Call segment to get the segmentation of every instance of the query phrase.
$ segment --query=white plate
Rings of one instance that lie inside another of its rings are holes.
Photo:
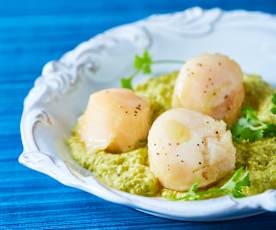
[[[276,17],[261,13],[240,11],[224,12],[219,9],[205,10],[198,8],[193,8],[185,11],[171,14],[153,16],[144,20],[110,30],[80,45],[72,51],[64,55],[60,60],[50,62],[43,68],[42,76],[37,79],[33,88],[25,100],[21,124],[21,133],[24,150],[18,161],[28,167],[46,174],[54,178],[63,184],[83,190],[109,201],[125,205],[153,215],[174,219],[193,221],[209,221],[239,218],[269,211],[276,211],[276,190],[270,190],[260,195],[239,199],[228,197],[199,201],[176,202],[133,195],[108,188],[97,181],[91,173],[77,165],[72,159],[64,141],[68,136],[78,117],[85,108],[89,94],[99,89],[117,86],[120,78],[130,73],[132,69],[132,61],[135,53],[148,49],[155,59],[166,59],[170,58],[186,60],[203,52],[221,52],[230,56],[240,63],[244,71],[262,74],[265,80],[275,83],[276,43]],[[155,72],[167,72],[180,67],[171,65],[155,66]]]

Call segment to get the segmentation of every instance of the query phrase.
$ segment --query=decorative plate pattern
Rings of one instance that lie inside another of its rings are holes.
[[[28,167],[46,174],[66,185],[86,191],[109,201],[125,205],[150,214],[167,218],[192,221],[210,221],[240,218],[268,211],[276,211],[276,190],[270,190],[258,195],[246,198],[236,199],[227,196],[219,198],[201,201],[174,202],[156,198],[149,198],[126,193],[109,188],[97,181],[93,174],[77,165],[72,158],[64,141],[68,136],[78,117],[84,109],[90,93],[100,89],[118,85],[119,79],[131,72],[132,60],[135,53],[148,49],[154,57],[162,58],[187,59],[202,52],[223,52],[237,60],[245,71],[260,73],[268,81],[274,84],[276,79],[273,75],[276,56],[275,38],[276,34],[276,17],[261,13],[240,11],[224,12],[219,9],[203,10],[199,8],[192,8],[181,12],[171,14],[152,16],[144,20],[110,30],[81,44],[73,50],[67,53],[59,60],[50,62],[45,65],[41,75],[36,81],[34,86],[25,100],[21,124],[21,133],[24,150],[18,161]],[[156,72],[166,72],[172,70],[176,66],[168,66],[164,67],[157,67]]]

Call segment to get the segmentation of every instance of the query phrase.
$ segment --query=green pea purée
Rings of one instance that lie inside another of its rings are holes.
[[[113,188],[134,194],[149,196],[162,196],[168,198],[176,197],[182,193],[162,188],[157,179],[149,169],[146,143],[141,147],[129,152],[118,154],[109,153],[104,151],[93,153],[87,151],[84,144],[75,130],[67,141],[73,157],[80,165],[94,173],[101,182]],[[245,166],[249,172],[251,184],[249,192],[247,191],[248,195],[259,193],[272,188],[276,189],[276,138],[268,138],[252,142],[248,142],[234,143],[237,149],[237,158],[236,167]],[[161,113],[171,108],[171,101],[174,85],[178,72],[174,72],[155,78],[151,78],[145,82],[136,86],[135,91],[137,94],[148,98],[153,111],[153,120]],[[244,76],[244,83],[246,94],[244,106],[249,106],[255,109],[260,120],[276,123],[276,116],[270,112],[272,105],[271,100],[272,96],[275,91],[271,86],[256,75]]]

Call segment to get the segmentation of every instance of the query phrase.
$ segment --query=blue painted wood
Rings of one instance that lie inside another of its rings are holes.
[[[236,9],[258,10],[276,14],[276,0],[208,0],[191,0],[187,1],[179,0],[143,0],[135,1],[119,0],[115,1],[107,0],[84,0],[80,1],[68,0],[28,0],[22,1],[8,0],[0,0],[0,151],[0,229],[49,229],[70,228],[93,229],[101,228],[108,229],[156,229],[160,228],[173,229],[276,229],[276,214],[268,213],[255,217],[233,221],[214,223],[193,223],[168,220],[150,216],[125,207],[106,202],[101,199],[81,191],[66,187],[46,176],[23,167],[17,163],[17,158],[22,149],[19,130],[19,125],[22,109],[23,99],[32,86],[35,79],[40,73],[42,67],[47,61],[58,58],[65,52],[73,48],[80,42],[89,38],[94,35],[114,26],[134,21],[154,13],[164,13],[182,10],[189,7],[198,5],[208,9],[217,6],[227,10]]]

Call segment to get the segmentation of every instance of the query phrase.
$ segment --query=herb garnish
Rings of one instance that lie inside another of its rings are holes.
[[[257,112],[254,109],[250,108],[245,108],[241,110],[242,116],[238,121],[233,127],[231,131],[232,131],[232,135],[234,140],[237,142],[241,142],[242,140],[251,141],[255,141],[268,137],[275,137],[276,135],[276,125],[271,123],[262,122],[257,116]],[[273,100],[276,101],[276,97],[273,96]]]
[[[140,56],[136,54],[134,59],[133,66],[135,70],[135,72],[129,76],[121,79],[121,86],[124,88],[133,89],[132,82],[135,77],[139,74],[141,73],[146,74],[151,74],[152,72],[152,64],[160,64],[165,63],[163,64],[172,63],[179,63],[183,64],[184,62],[185,61],[177,60],[157,60],[153,61],[151,56],[149,52],[146,50],[144,50],[143,54]]]
[[[199,191],[199,188],[197,183],[193,184],[189,190],[188,192],[184,193],[179,197],[175,198],[170,198],[173,200],[198,200],[210,198],[217,197],[225,195],[229,195],[234,197],[237,198],[245,197],[246,196],[245,192],[244,192],[246,188],[249,188],[250,184],[249,176],[249,172],[247,171],[242,167],[238,169],[237,169],[230,179],[222,186],[217,188],[211,188],[205,191]]]
[[[250,186],[249,172],[247,171],[242,167],[235,171],[235,172],[231,178],[221,187],[219,188],[221,189],[227,194],[231,195],[234,197],[238,198],[243,197],[245,196],[244,191],[245,188]]]

